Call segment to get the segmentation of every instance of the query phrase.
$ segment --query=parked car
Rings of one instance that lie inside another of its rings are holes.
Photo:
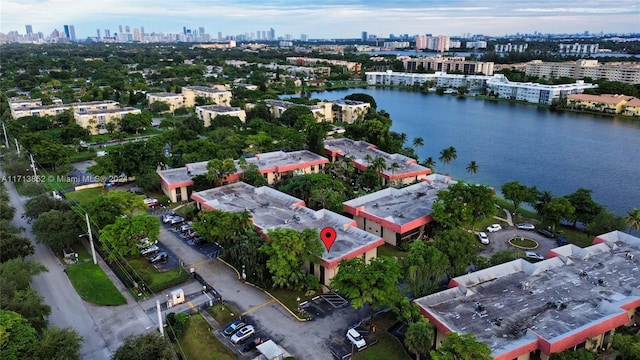
[[[232,335],[238,330],[248,324],[241,320],[235,320],[229,324],[224,328],[223,333],[226,336],[230,336]]]
[[[137,246],[139,249],[143,249],[148,247],[152,245],[154,245],[158,243],[158,240],[152,240],[148,238],[143,238],[145,239],[141,239],[138,243]]]
[[[567,238],[565,237],[560,237],[556,239],[556,242],[558,246],[563,246],[569,244],[569,242]]]
[[[173,216],[175,217],[171,217],[168,222],[170,225],[174,225],[179,224],[185,221],[185,220],[183,217],[179,216]]]
[[[502,226],[499,224],[492,224],[486,228],[486,231],[490,233],[496,232],[502,230]]]
[[[359,349],[360,349],[366,346],[366,342],[364,338],[362,336],[356,329],[353,328],[348,330],[346,336],[348,340],[352,343]]]
[[[153,208],[160,205],[158,199],[154,198],[145,198],[143,201],[148,207]]]
[[[140,252],[142,256],[146,256],[154,254],[159,252],[160,250],[160,248],[156,245],[154,244],[142,249]]]
[[[186,232],[192,229],[192,222],[189,222],[189,223],[182,225],[179,227],[179,231],[182,232]]]
[[[168,259],[168,255],[165,251],[152,255],[148,257],[147,258],[148,261],[153,264],[155,263],[162,262],[166,262]]]
[[[175,213],[170,212],[162,215],[162,222],[165,223],[169,223],[169,221],[173,218],[177,216]]]
[[[265,339],[264,339],[260,337],[250,337],[242,350],[245,353],[249,352],[253,350],[259,345],[265,342]]]
[[[552,231],[545,229],[538,229],[537,232],[542,235],[548,238],[554,238],[555,236],[555,235]]]
[[[525,256],[527,260],[535,262],[540,261],[545,259],[544,256],[532,251],[525,251]]]
[[[231,342],[235,344],[239,344],[248,339],[251,335],[255,333],[255,328],[251,325],[246,325],[238,330],[231,338]]]
[[[529,223],[520,223],[516,225],[517,229],[521,230],[525,230],[530,231],[535,230],[535,226],[533,224]]]
[[[486,245],[489,244],[489,239],[486,233],[484,232],[479,232],[478,235],[478,237],[481,243]]]

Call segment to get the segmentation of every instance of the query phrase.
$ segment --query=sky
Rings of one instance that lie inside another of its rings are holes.
[[[466,34],[502,35],[520,33],[581,33],[585,31],[592,33],[640,33],[640,0],[539,0],[535,1],[507,0],[363,0],[342,1],[332,0],[306,0],[302,1],[282,0],[85,0],[0,0],[0,32],[6,33],[13,30],[25,34],[25,24],[31,24],[34,31],[48,35],[55,29],[62,31],[65,24],[74,25],[77,39],[96,36],[96,29],[110,29],[111,33],[118,32],[119,25],[135,28],[144,27],[146,33],[154,32],[175,33],[182,32],[183,25],[194,30],[201,27],[215,38],[220,31],[224,35],[236,35],[275,28],[276,38],[289,33],[295,40],[305,33],[310,38],[360,38],[363,31],[385,38],[392,34],[425,34],[459,36]]]

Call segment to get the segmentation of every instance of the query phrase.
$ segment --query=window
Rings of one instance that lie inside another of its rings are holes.
[[[182,200],[182,188],[179,188],[175,190],[176,192],[176,202],[181,202]]]
[[[315,170],[315,166],[312,165],[311,168],[311,172],[314,172]]]

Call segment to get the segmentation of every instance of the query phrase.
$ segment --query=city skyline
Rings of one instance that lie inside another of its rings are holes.
[[[98,3],[74,0],[4,0],[2,7],[0,32],[24,31],[26,25],[31,25],[34,31],[47,35],[55,29],[62,30],[65,24],[74,24],[78,40],[96,36],[96,29],[109,29],[117,34],[119,26],[144,27],[146,32],[182,33],[184,27],[195,29],[204,27],[214,40],[219,32],[232,36],[253,32],[257,30],[275,28],[278,37],[289,34],[295,38],[307,33],[309,38],[359,38],[362,31],[384,38],[392,34],[406,34],[413,35],[429,33],[456,36],[467,33],[497,36],[519,33],[578,33],[586,31],[593,33],[628,33],[640,31],[640,4],[634,0],[622,0],[612,4],[591,0],[569,0],[561,2],[545,0],[534,3],[510,0],[479,0],[441,1],[407,0],[401,3],[389,0],[347,1],[325,0],[313,2],[282,0],[265,3],[253,0],[219,1],[195,0],[184,6],[164,0],[138,0],[134,1],[112,0]]]

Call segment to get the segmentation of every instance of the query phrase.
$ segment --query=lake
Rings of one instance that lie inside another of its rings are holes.
[[[503,183],[516,180],[528,186],[537,185],[538,189],[551,191],[555,196],[562,196],[573,192],[580,187],[593,190],[593,199],[613,212],[623,216],[634,207],[640,208],[640,121],[585,114],[557,112],[531,105],[504,103],[446,95],[442,96],[394,89],[368,88],[313,93],[313,98],[328,100],[340,99],[352,93],[367,93],[375,98],[379,111],[383,109],[389,113],[393,122],[392,130],[407,134],[407,146],[411,146],[414,137],[423,137],[425,145],[417,151],[421,161],[430,156],[437,160],[442,149],[451,146],[456,147],[458,158],[446,166],[438,161],[435,170],[469,182],[487,184],[499,190]],[[480,168],[476,174],[467,173],[466,168],[470,161],[476,161]]]

